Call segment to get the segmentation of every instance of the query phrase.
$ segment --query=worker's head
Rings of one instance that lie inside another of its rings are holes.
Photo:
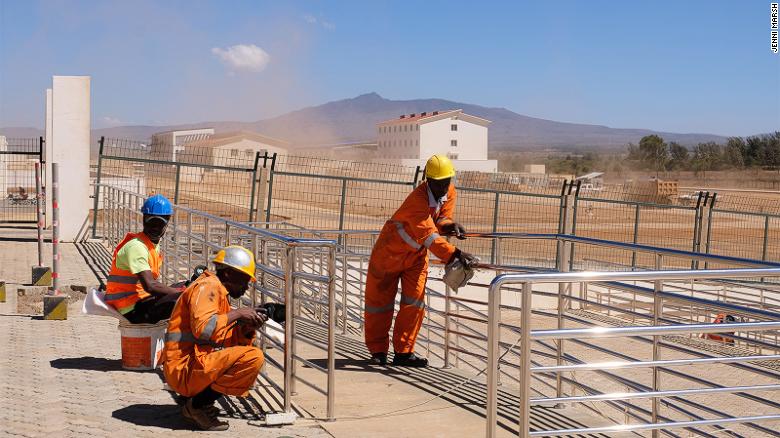
[[[158,194],[147,198],[141,209],[143,216],[143,232],[153,243],[158,243],[164,234],[168,223],[173,213],[173,207],[169,200],[163,196]]]
[[[453,163],[444,155],[437,154],[429,158],[425,167],[425,177],[428,183],[428,186],[432,193],[437,199],[443,197],[447,192],[452,179],[455,175],[455,169]]]
[[[255,281],[255,265],[254,256],[252,252],[241,246],[227,246],[218,252],[213,260],[216,270],[217,276],[232,298],[238,298],[242,296],[248,287],[250,281]]]

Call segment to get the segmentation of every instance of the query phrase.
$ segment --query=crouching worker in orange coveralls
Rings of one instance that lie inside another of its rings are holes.
[[[227,430],[229,424],[217,418],[218,409],[213,404],[224,395],[246,397],[253,385],[264,360],[261,351],[252,345],[256,331],[268,318],[251,307],[232,309],[227,297],[238,298],[245,293],[250,281],[254,281],[255,265],[253,254],[245,248],[238,246],[228,246],[218,252],[213,262],[216,268],[214,273],[206,271],[184,291],[173,309],[165,339],[164,360],[163,368],[166,381],[175,391],[186,399],[182,409],[183,416],[196,424],[200,429],[212,431]]]
[[[393,333],[394,356],[392,364],[398,366],[425,367],[428,363],[427,359],[419,357],[413,353],[416,339],[424,317],[425,289],[428,271],[428,249],[446,264],[458,257],[465,264],[470,264],[474,257],[450,244],[442,235],[453,235],[464,240],[465,229],[452,219],[455,210],[456,192],[451,180],[455,173],[454,164],[444,155],[434,155],[427,161],[425,169],[425,181],[409,194],[401,206],[385,224],[373,248],[369,263],[365,294],[365,341],[371,356],[371,364],[386,365],[389,346],[389,331],[392,322],[395,300],[400,279],[402,293]]]

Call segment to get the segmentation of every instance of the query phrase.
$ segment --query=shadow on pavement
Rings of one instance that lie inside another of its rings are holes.
[[[151,427],[156,427],[174,430],[193,430],[193,426],[181,415],[181,407],[174,404],[159,405],[149,404],[135,404],[116,410],[112,413],[112,417],[130,423],[140,426]]]
[[[121,363],[121,359],[110,359],[85,356],[86,357],[70,358],[61,358],[50,361],[50,365],[54,368],[59,369],[76,369],[92,371],[101,371],[105,372],[110,371],[122,371]]]

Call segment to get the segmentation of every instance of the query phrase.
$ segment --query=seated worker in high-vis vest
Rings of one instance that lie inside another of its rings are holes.
[[[163,195],[155,195],[148,198],[144,203],[141,210],[143,217],[143,231],[138,233],[128,233],[114,251],[111,269],[107,281],[104,301],[116,309],[131,323],[156,323],[169,317],[182,290],[164,285],[159,280],[163,259],[159,246],[173,212],[172,204]]]
[[[224,395],[246,397],[253,386],[264,360],[262,351],[253,345],[256,330],[264,324],[267,318],[265,314],[251,307],[232,309],[228,298],[238,299],[246,292],[249,282],[255,280],[255,265],[253,253],[240,246],[228,246],[219,251],[213,261],[215,272],[206,271],[186,289],[176,304],[168,324],[163,355],[163,369],[166,383],[186,399],[182,408],[182,415],[196,424],[202,430],[215,431],[227,429],[229,424],[217,418],[218,409],[213,404]]]

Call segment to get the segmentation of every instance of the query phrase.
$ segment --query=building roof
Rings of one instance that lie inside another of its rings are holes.
[[[237,132],[231,132],[212,135],[208,138],[185,143],[183,146],[190,147],[219,147],[224,146],[244,140],[250,140],[269,145],[285,148],[290,146],[288,142],[256,133],[247,131],[239,131]]]
[[[485,126],[491,123],[491,121],[464,113],[462,109],[455,109],[457,110],[423,112],[421,113],[403,114],[398,118],[384,121],[377,124],[379,126],[383,126],[395,124],[416,123],[420,123],[421,124],[453,117],[461,118],[468,121]]]

